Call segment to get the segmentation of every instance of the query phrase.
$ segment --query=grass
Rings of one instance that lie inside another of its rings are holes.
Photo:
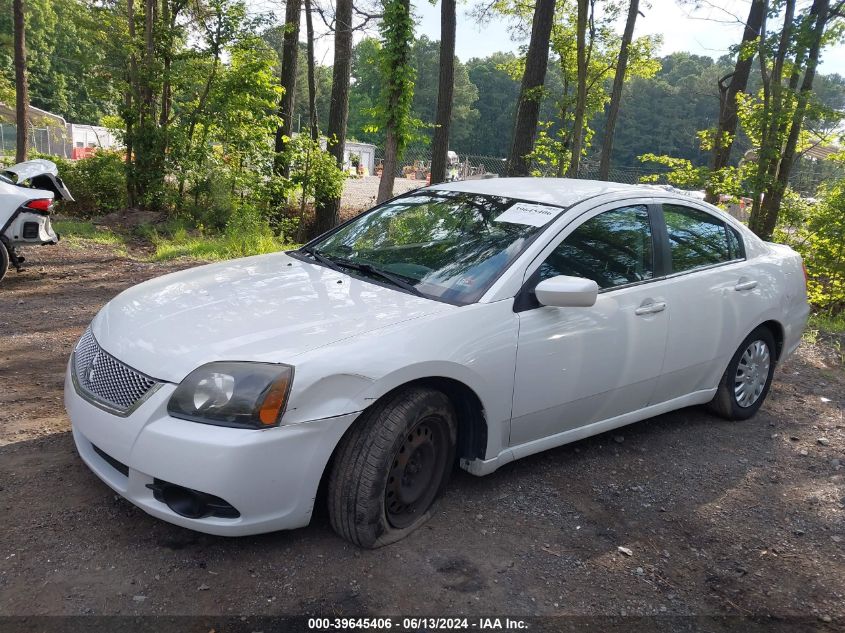
[[[835,316],[831,316],[827,314],[817,313],[811,315],[808,325],[808,329],[830,333],[842,334],[845,333],[845,312]]]
[[[143,225],[138,227],[129,235],[96,226],[91,221],[71,220],[58,220],[53,223],[55,230],[73,247],[82,248],[88,243],[113,245],[123,254],[127,254],[126,247],[130,237],[138,238],[151,244],[155,250],[145,258],[149,261],[165,261],[182,258],[206,261],[216,261],[274,252],[294,246],[265,231],[233,231],[217,235],[204,235],[190,232],[178,222],[167,223],[158,227]]]
[[[55,220],[52,224],[56,232],[60,235],[62,239],[66,239],[73,244],[81,244],[82,239],[88,241],[101,244],[125,244],[125,240],[123,236],[108,229],[95,226],[91,221],[71,220]]]
[[[145,229],[146,237],[156,249],[150,257],[150,261],[164,261],[181,258],[216,261],[275,252],[292,246],[268,231],[232,231],[217,235],[190,234],[184,227],[176,227],[169,231],[167,226],[161,233],[155,229]]]

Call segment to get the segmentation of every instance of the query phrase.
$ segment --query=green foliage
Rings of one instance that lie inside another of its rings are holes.
[[[290,183],[293,187],[298,189],[305,199],[335,199],[341,196],[346,176],[344,171],[339,168],[334,157],[304,133],[292,138],[287,147],[291,169]]]
[[[235,210],[232,214],[223,233],[205,234],[201,231],[190,232],[183,226],[171,226],[169,232],[146,228],[145,235],[153,244],[155,251],[151,258],[154,262],[183,258],[214,261],[275,252],[293,246],[290,242],[275,236],[269,227],[260,210],[252,206],[244,205]]]
[[[381,24],[381,49],[379,59],[383,86],[377,114],[376,125],[380,124],[392,131],[397,143],[397,151],[400,156],[413,136],[419,123],[413,116],[412,109],[416,71],[411,61],[411,49],[414,38],[414,22],[410,10],[409,0],[384,0]]]
[[[639,157],[640,161],[655,163],[669,169],[660,173],[642,177],[640,181],[654,183],[659,182],[663,179],[670,184],[683,189],[699,189],[704,187],[707,180],[709,170],[705,167],[696,167],[687,159],[649,153]]]
[[[646,183],[666,183],[682,189],[693,190],[710,189],[717,195],[726,195],[736,199],[743,196],[745,189],[745,184],[750,177],[753,170],[753,164],[749,163],[736,167],[729,166],[714,172],[707,166],[695,166],[692,161],[685,158],[676,158],[671,156],[648,153],[638,157],[641,162],[662,165],[665,169],[655,173],[641,177],[640,181]]]
[[[74,202],[60,201],[57,206],[62,214],[81,218],[88,218],[118,211],[126,208],[126,174],[124,157],[120,152],[98,151],[92,156],[75,161],[69,161],[50,156],[44,156],[55,162],[62,178],[74,198]]]
[[[775,238],[789,244],[803,255],[809,276],[808,293],[811,304],[818,310],[832,316],[841,315],[845,309],[845,179],[822,186],[818,200],[815,204],[801,199],[794,194],[787,195],[780,216],[781,222]]]

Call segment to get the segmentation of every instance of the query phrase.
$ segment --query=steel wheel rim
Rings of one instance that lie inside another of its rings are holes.
[[[752,406],[759,400],[768,381],[771,359],[771,355],[767,344],[761,340],[756,340],[748,345],[739,360],[734,380],[734,392],[736,401],[739,406],[745,408]]]
[[[422,516],[434,500],[442,480],[448,445],[448,439],[444,422],[440,418],[432,416],[419,420],[410,431],[406,433],[399,448],[393,458],[388,474],[385,492],[385,508],[388,521],[395,528],[401,529],[409,526]]]

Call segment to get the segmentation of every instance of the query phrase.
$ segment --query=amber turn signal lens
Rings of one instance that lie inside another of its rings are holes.
[[[285,405],[290,384],[290,375],[285,375],[276,380],[270,388],[261,405],[258,414],[259,420],[263,425],[272,426],[277,423]]]

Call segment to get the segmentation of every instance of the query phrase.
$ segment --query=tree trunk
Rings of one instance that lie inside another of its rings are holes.
[[[379,184],[377,203],[381,203],[391,198],[397,170],[398,166],[398,140],[392,128],[387,129],[385,142],[385,157],[383,163],[383,169]]]
[[[25,30],[25,9],[23,0],[13,0],[14,46],[14,59],[16,90],[16,162],[22,162],[27,159],[29,139],[28,133],[29,129],[28,113],[29,103],[28,93]]]
[[[328,150],[336,160],[339,167],[343,169],[347,123],[352,53],[352,0],[337,0],[336,11],[336,22],[334,42],[334,57],[332,87],[327,134]],[[340,198],[322,199],[316,201],[316,212],[315,233],[320,234],[331,229],[339,223]]]
[[[549,47],[551,31],[554,20],[555,0],[537,0],[533,18],[531,37],[527,54],[519,99],[516,110],[514,129],[507,171],[508,176],[529,176],[530,165],[527,156],[533,151],[539,115],[542,88],[544,84],[549,55]]]
[[[292,133],[292,125],[295,102],[299,37],[301,14],[301,0],[287,0],[282,51],[281,74],[281,85],[284,91],[281,97],[279,114],[282,120],[276,132],[275,143],[276,158],[274,162],[274,172],[286,178],[290,176],[290,164],[283,154],[287,146],[287,141]]]
[[[608,111],[600,163],[600,180],[608,180],[614,133],[620,107],[623,87],[626,73],[629,54],[629,48],[633,38],[633,34],[638,13],[639,0],[630,0],[626,23],[621,43]]]
[[[762,205],[762,194],[776,178],[781,155],[782,147],[778,132],[783,114],[782,108],[784,104],[782,78],[787,56],[792,40],[791,35],[794,27],[793,22],[796,0],[786,0],[783,25],[771,72],[768,78],[768,98],[763,110],[760,146],[758,152],[758,159],[753,206],[749,219],[749,228],[759,236],[764,235],[766,222]]]
[[[740,93],[745,92],[753,63],[754,55],[749,55],[746,48],[759,37],[768,6],[768,0],[752,0],[744,31],[739,55],[733,72],[719,80],[720,106],[719,119],[715,134],[711,167],[714,172],[724,168],[728,165],[738,122],[738,113],[737,98]],[[705,200],[712,203],[717,202],[718,194],[708,187]],[[729,78],[729,83],[724,85]]]
[[[384,77],[384,104],[386,136],[384,166],[376,200],[379,204],[393,197],[393,186],[399,159],[407,143],[409,135],[409,122],[414,86],[414,72],[411,62],[411,49],[413,41],[413,19],[411,13],[410,0],[386,0],[384,4],[384,12],[381,23],[382,37],[382,55],[384,60],[389,62],[388,76]]]
[[[440,60],[438,95],[435,128],[432,149],[431,184],[435,184],[444,181],[446,177],[447,155],[449,148],[449,134],[452,115],[452,107],[454,84],[454,66],[456,35],[456,0],[441,0],[441,25]]]
[[[134,133],[137,121],[136,110],[138,106],[138,97],[139,93],[137,60],[134,51],[134,46],[136,35],[134,4],[134,0],[127,0],[127,22],[130,44],[129,65],[129,78],[127,91],[125,97],[125,104],[126,110],[124,116],[126,128],[126,153],[125,160],[127,195],[127,203],[129,208],[137,207],[137,189],[134,165]]]
[[[572,132],[571,157],[568,172],[569,178],[578,178],[583,139],[583,133],[587,93],[587,66],[586,33],[590,0],[578,0],[578,5],[576,29],[577,49],[577,76],[576,99]]]
[[[307,54],[307,62],[308,66],[307,70],[309,103],[309,125],[311,138],[316,142],[319,138],[319,128],[318,115],[316,103],[316,69],[314,47],[314,34],[312,14],[311,0],[305,0],[306,18]]]
[[[798,140],[806,113],[818,64],[822,41],[829,14],[829,0],[814,0],[810,13],[815,16],[815,23],[810,35],[806,68],[795,108],[792,115],[789,133],[778,166],[776,178],[767,188],[761,206],[761,216],[757,224],[757,233],[762,239],[769,240],[774,232],[777,222],[783,197],[785,193],[795,158]]]

